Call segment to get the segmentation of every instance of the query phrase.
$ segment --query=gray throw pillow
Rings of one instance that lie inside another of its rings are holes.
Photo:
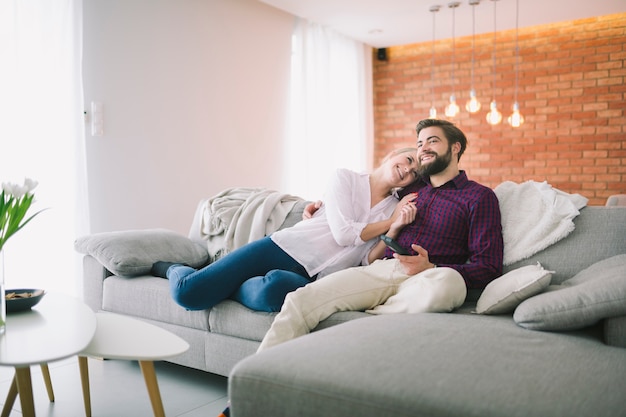
[[[525,328],[535,330],[573,330],[583,328],[594,324],[601,319],[626,315],[626,254],[611,257],[594,264],[557,286],[551,286],[547,292],[535,296],[524,301],[516,308],[513,318],[517,324]]]
[[[76,240],[74,245],[76,250],[81,253],[90,255],[96,259],[111,272],[118,276],[131,277],[149,273],[154,262],[159,261],[182,263],[195,267],[203,266],[208,260],[208,252],[206,248],[175,232],[163,229],[148,229],[144,230],[135,230],[99,233],[81,237]]]

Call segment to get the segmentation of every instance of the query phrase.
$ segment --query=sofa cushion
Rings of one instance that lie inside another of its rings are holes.
[[[268,331],[277,313],[254,311],[232,300],[225,300],[212,307],[209,319],[210,328],[212,333],[220,334],[260,342]],[[316,331],[349,321],[357,318],[370,317],[371,315],[364,312],[356,311],[336,312],[320,323],[313,331]]]
[[[296,416],[301,417],[336,416],[378,417],[383,416],[467,416],[496,417],[622,415],[626,402],[623,385],[626,368],[626,351],[609,347],[593,336],[577,337],[570,334],[528,331],[517,326],[509,316],[421,313],[382,315],[355,320],[283,343],[242,360],[231,373],[228,380],[232,414],[241,417],[266,416]]]
[[[98,233],[78,238],[75,242],[75,249],[81,253],[91,255],[115,275],[131,277],[149,273],[153,264],[157,261],[162,261],[184,263],[194,267],[204,266],[208,259],[208,250],[188,238],[175,232],[163,229],[147,229]]]
[[[518,306],[514,314],[514,319],[517,324],[528,329],[539,330],[568,330],[579,329],[593,324],[604,318],[621,316],[626,315],[626,254],[611,257],[595,263],[564,282],[559,286],[554,286],[548,291],[525,301]]]
[[[151,320],[210,332],[209,319],[211,310],[202,310],[190,311],[178,305],[170,295],[168,280],[151,276],[143,276],[131,278],[115,276],[110,276],[104,280],[103,289],[102,310]]]
[[[480,314],[503,314],[513,312],[517,306],[524,300],[542,291],[549,285],[553,272],[546,270],[538,263],[535,265],[530,265],[513,270],[494,280],[486,286],[476,305],[476,312]]]
[[[257,311],[252,310],[232,300],[224,300],[213,307],[209,319],[211,332],[226,335],[256,341],[260,341],[269,329],[277,312],[273,313]]]
[[[604,322],[604,335],[605,343],[611,346],[615,346],[623,348],[626,348],[626,316],[622,316],[618,317],[607,318]]]
[[[532,265],[539,261],[544,268],[555,271],[551,280],[551,284],[560,284],[596,262],[609,257],[626,253],[626,208],[622,207],[610,208],[595,206],[588,206],[580,210],[580,214],[575,220],[575,230],[565,238],[529,258],[503,268],[505,273],[526,265]]]

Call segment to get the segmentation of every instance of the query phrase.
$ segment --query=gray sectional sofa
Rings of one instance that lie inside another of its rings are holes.
[[[254,355],[260,341],[270,325],[275,314],[252,311],[229,299],[206,311],[186,311],[171,300],[167,280],[148,275],[153,260],[164,260],[164,253],[170,253],[170,260],[200,265],[207,261],[206,245],[198,235],[198,212],[187,237],[163,230],[137,230],[96,234],[77,239],[75,248],[84,254],[84,300],[96,311],[108,311],[139,318],[171,331],[189,342],[191,349],[170,361],[228,377],[233,417],[274,416],[525,416],[626,416],[626,207],[589,207],[583,208],[575,221],[575,230],[564,239],[534,255],[504,268],[512,279],[505,285],[483,293],[470,291],[464,306],[451,314],[399,314],[374,316],[361,312],[339,312],[322,322],[314,333]],[[491,309],[494,314],[476,314],[476,305],[487,298],[501,309]],[[300,220],[304,202],[298,202],[281,228]],[[514,275],[525,268],[531,269],[537,280]]]

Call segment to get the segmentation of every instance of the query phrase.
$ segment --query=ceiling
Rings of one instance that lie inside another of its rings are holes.
[[[435,20],[435,39],[451,38],[453,29],[453,9],[448,6],[449,1],[435,0],[259,0],[262,2],[292,14],[334,29],[338,32],[376,48],[380,48],[429,41],[433,39],[433,15]],[[617,13],[626,12],[626,0],[519,0],[519,28]],[[479,4],[475,6],[469,5],[469,0],[462,0],[454,12],[454,23],[455,37],[472,36],[472,10],[474,6],[475,22],[475,34],[494,32],[494,4],[497,31],[516,28],[516,0],[479,0]],[[441,5],[440,10],[436,13],[429,12],[433,5]]]

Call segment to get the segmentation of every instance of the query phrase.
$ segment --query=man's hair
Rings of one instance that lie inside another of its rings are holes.
[[[467,139],[464,133],[452,123],[446,120],[436,119],[424,119],[417,123],[416,130],[417,136],[425,128],[434,126],[439,127],[442,129],[450,145],[456,142],[458,142],[461,146],[458,156],[459,161],[467,146]]]

